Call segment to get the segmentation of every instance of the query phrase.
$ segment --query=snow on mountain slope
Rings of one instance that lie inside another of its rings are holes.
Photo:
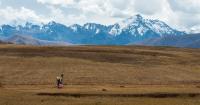
[[[101,32],[106,32],[106,34],[108,29],[107,26],[105,26],[100,24],[92,23],[87,23],[83,25],[83,28],[89,31],[95,33],[93,34],[97,34]]]
[[[160,36],[167,35],[173,35],[182,34],[180,33],[174,29],[173,29],[170,27],[165,23],[161,21],[157,20],[145,19],[140,15],[136,15],[132,17],[115,24],[116,25],[113,25],[109,33],[112,35],[116,36],[122,34],[123,30],[125,32],[129,32],[131,35],[136,36],[142,36],[148,32],[149,31],[151,31],[155,33],[155,34],[159,34]]]
[[[137,15],[132,17],[131,17],[118,23],[114,24],[112,29],[111,29],[109,33],[112,35],[116,35],[114,36],[119,35],[120,35],[122,31],[127,29],[131,26],[138,26],[140,21],[144,20],[143,19],[143,17],[139,15]]]

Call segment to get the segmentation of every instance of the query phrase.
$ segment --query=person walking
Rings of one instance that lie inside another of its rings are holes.
[[[62,72],[61,77],[61,84],[64,85],[63,81],[64,75]]]
[[[59,75],[56,79],[56,82],[57,88],[63,88],[64,87],[63,80],[64,76],[63,72],[59,78]]]
[[[59,88],[60,84],[61,80],[60,82],[60,77],[58,77],[57,76],[56,81],[57,88]]]

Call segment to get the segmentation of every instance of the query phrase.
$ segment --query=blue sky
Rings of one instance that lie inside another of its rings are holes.
[[[89,22],[94,22],[104,24],[112,24],[134,15],[139,14],[147,18],[159,19],[165,22],[171,26],[183,30],[191,30],[200,32],[200,0],[0,0],[0,24],[22,24],[28,21],[36,23],[42,23],[40,22],[46,23],[50,21],[55,21],[66,25],[79,24],[83,24]]]

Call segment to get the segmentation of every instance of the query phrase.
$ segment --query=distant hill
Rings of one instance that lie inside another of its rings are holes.
[[[136,43],[133,44],[141,45],[156,46],[170,46],[179,47],[194,48],[200,48],[200,33],[196,34],[194,34],[179,36],[166,36],[159,38],[153,38],[143,41]]]
[[[7,41],[5,42],[11,43],[23,45],[32,45],[43,46],[54,45],[58,45],[62,46],[63,44],[63,46],[70,45],[72,44],[64,42],[52,41],[48,41],[36,39],[29,36],[17,35],[13,35],[15,36],[12,36],[4,41]]]
[[[11,42],[7,42],[0,40],[0,44],[13,44]]]
[[[4,42],[0,40],[0,44],[4,44],[6,42]]]

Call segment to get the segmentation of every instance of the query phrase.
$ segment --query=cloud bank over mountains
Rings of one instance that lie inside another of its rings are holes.
[[[42,23],[40,22],[46,23],[50,21],[54,21],[62,23],[66,25],[79,24],[83,24],[88,22],[92,22],[104,24],[112,24],[125,18],[127,18],[136,14],[140,14],[147,18],[152,18],[162,20],[167,23],[171,26],[178,29],[185,30],[191,30],[195,32],[200,32],[200,0],[0,0],[0,24],[23,24],[28,21],[35,23]]]

